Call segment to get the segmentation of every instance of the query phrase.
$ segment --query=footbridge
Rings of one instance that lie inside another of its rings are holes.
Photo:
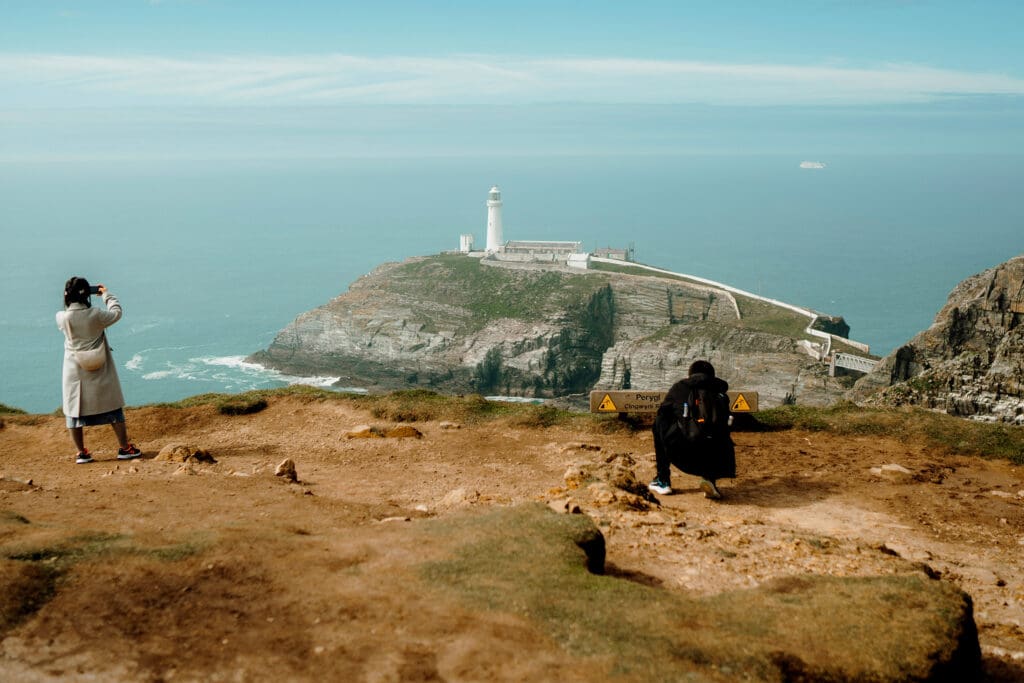
[[[880,361],[873,359],[846,353],[835,352],[831,356],[829,371],[829,376],[835,377],[836,368],[841,368],[850,369],[861,372],[870,372],[877,366]]]

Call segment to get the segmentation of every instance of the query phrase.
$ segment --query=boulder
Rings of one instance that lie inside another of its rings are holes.
[[[871,468],[871,473],[875,475],[894,482],[908,482],[912,480],[914,476],[914,472],[906,467],[893,463],[889,463],[878,467]]]
[[[399,425],[385,432],[386,438],[422,438],[423,434],[417,429],[409,425]]]
[[[358,425],[345,434],[345,439],[350,439],[383,438],[384,436],[382,429],[368,425]]]
[[[193,462],[214,464],[216,461],[208,451],[191,444],[172,443],[166,445],[162,448],[154,459],[157,461],[178,462],[180,463]]]
[[[288,480],[294,482],[298,481],[295,463],[289,458],[285,458],[277,467],[275,471],[275,476],[283,477]]]

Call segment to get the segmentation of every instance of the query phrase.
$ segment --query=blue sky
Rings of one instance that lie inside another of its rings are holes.
[[[296,2],[205,0],[0,0],[0,162],[89,158],[242,157],[474,154],[489,140],[491,153],[901,153],[1021,153],[1024,149],[1024,51],[1019,47],[1024,3],[857,0],[793,0],[789,2]]]

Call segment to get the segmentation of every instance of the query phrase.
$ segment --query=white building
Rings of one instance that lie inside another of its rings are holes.
[[[576,268],[586,269],[590,262],[590,255],[584,252],[582,241],[547,241],[543,240],[521,241],[504,241],[503,233],[501,192],[497,186],[491,186],[486,203],[487,209],[487,221],[486,244],[484,251],[474,251],[474,238],[472,234],[460,234],[459,252],[476,257],[483,257],[503,261],[546,263],[561,263]]]
[[[501,251],[504,245],[502,231],[502,208],[501,193],[497,186],[492,186],[489,192],[487,203],[488,215],[487,225],[486,250],[487,253],[496,253]]]

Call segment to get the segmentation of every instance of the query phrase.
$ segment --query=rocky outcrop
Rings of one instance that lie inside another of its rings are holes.
[[[931,326],[884,359],[875,370],[858,381],[853,392],[854,398],[896,405],[908,404],[941,410],[954,415],[1024,424],[1024,314],[1024,259],[1023,255],[961,282],[952,292]]]
[[[810,319],[763,304],[755,306],[724,290],[676,278],[605,271],[582,271],[556,266],[482,260],[448,253],[382,266],[352,284],[349,291],[323,306],[303,314],[280,332],[268,349],[249,359],[291,374],[338,376],[338,385],[383,390],[420,386],[442,391],[551,397],[585,393],[592,388],[665,388],[685,374],[690,363],[697,358],[709,358],[733,386],[761,392],[762,406],[795,400],[807,404],[825,404],[840,397],[847,387],[827,375],[827,367],[806,352],[811,342],[801,332]],[[792,334],[778,333],[780,318]]]

